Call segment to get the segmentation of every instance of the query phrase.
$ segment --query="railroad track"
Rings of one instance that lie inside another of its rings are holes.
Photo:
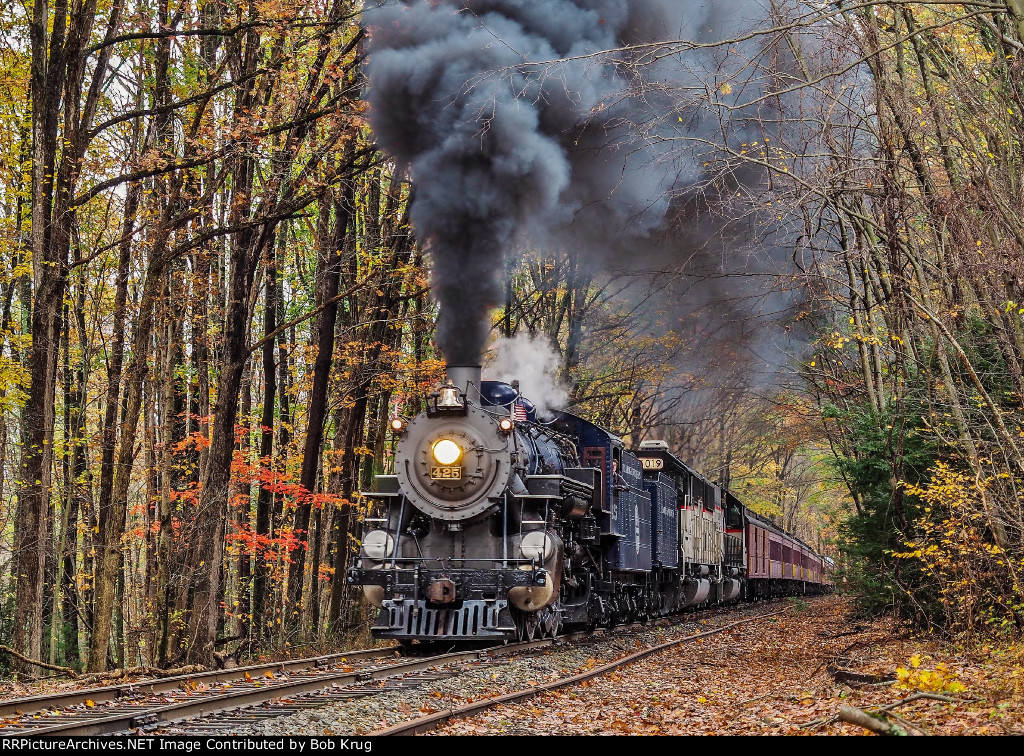
[[[785,613],[784,609],[738,620],[716,628],[651,646],[582,673],[550,682],[530,686],[521,690],[477,701],[455,708],[426,715],[371,732],[369,736],[374,737],[421,734],[437,728],[455,719],[472,716],[501,705],[521,702],[546,692],[579,684],[598,677],[672,647],[718,634],[740,625]]]
[[[471,671],[478,671],[487,664],[501,664],[514,655],[555,645],[555,641],[544,639],[533,643],[513,644],[486,650],[476,663],[455,668],[442,657],[430,661],[430,666],[417,673],[391,676],[385,684],[316,692],[299,697],[267,702],[263,707],[223,712],[214,716],[178,722],[176,726],[159,730],[156,734],[199,736],[204,735],[233,734],[239,730],[244,731],[263,719],[296,714],[302,710],[326,706],[354,697],[380,694],[414,688]],[[467,716],[495,705],[523,699],[550,689],[591,678],[673,645],[722,632],[736,625],[780,613],[776,612],[744,619],[706,632],[671,641],[633,654],[589,673],[552,684],[537,686],[510,695],[484,699],[472,705],[438,713],[425,718],[420,718],[375,734],[413,734],[431,729],[454,717]],[[619,636],[628,636],[631,631],[650,628],[651,622],[617,626],[611,633],[603,629],[564,635],[556,641],[559,645],[573,641],[603,639],[614,641]],[[656,623],[672,625],[686,624],[701,616],[708,618],[735,613],[735,607],[729,609],[715,608]]]
[[[358,651],[67,692],[54,695],[43,695],[0,702],[0,737],[133,734],[212,735],[226,733],[256,721],[283,716],[345,700],[416,687],[457,675],[464,669],[505,662],[512,655],[550,647],[556,641],[545,640],[415,658],[402,657],[398,646]],[[421,718],[374,733],[380,735],[421,733],[453,718],[470,715],[495,705],[524,699],[555,688],[581,682],[671,646],[724,631],[733,626],[770,616],[763,614],[646,649],[589,672]],[[559,642],[604,635],[603,631],[562,636]],[[694,620],[694,613],[677,618],[680,623]],[[616,634],[637,625],[616,627]],[[729,611],[711,610],[708,617]]]
[[[538,651],[555,644],[551,638],[479,650],[450,653],[392,665],[376,672],[375,676],[350,685],[335,683],[330,687],[317,689],[283,698],[273,693],[259,702],[263,706],[226,707],[218,712],[192,719],[179,719],[167,727],[157,730],[152,734],[197,736],[233,734],[236,729],[262,720],[286,716],[304,709],[318,708],[347,699],[366,697],[413,688],[453,677],[469,669],[478,669],[491,665],[504,664],[509,656]]]
[[[352,662],[393,655],[399,649],[398,645],[373,649],[367,649],[282,661],[144,680],[12,699],[0,700],[0,723],[8,722],[13,718],[37,713],[84,705],[88,702],[94,705],[119,699],[151,694],[173,692],[190,683],[203,684],[224,683],[264,675],[268,672],[286,674],[315,667],[322,667],[337,663]]]
[[[128,720],[128,725],[119,730],[132,729],[145,723],[149,708],[171,708],[177,703],[186,711],[186,699],[212,691],[225,691],[236,686],[253,689],[269,688],[271,683],[317,676],[331,669],[346,669],[357,674],[373,660],[393,656],[398,652],[398,646],[391,646],[241,667],[160,678],[0,701],[0,737],[34,735],[73,735],[108,734],[118,731],[119,720]]]
[[[420,658],[399,657],[397,648],[372,649],[281,663],[240,668],[71,692],[54,696],[41,696],[5,701],[0,708],[0,737],[131,734],[140,732],[155,733],[172,723],[231,714],[219,721],[207,719],[189,726],[189,733],[211,734],[239,720],[285,715],[297,709],[421,684],[457,673],[432,673],[439,667],[464,662],[486,663],[495,653],[510,653],[549,646],[551,639],[488,649],[455,652]],[[285,699],[285,704],[259,712],[248,708],[273,699]],[[245,715],[233,714],[246,708]]]

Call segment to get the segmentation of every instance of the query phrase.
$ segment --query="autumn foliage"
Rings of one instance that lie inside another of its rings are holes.
[[[28,658],[97,671],[113,666],[200,663],[365,637],[372,616],[343,579],[358,547],[365,491],[394,464],[389,417],[416,415],[444,371],[435,343],[429,243],[410,226],[413,176],[376,149],[364,97],[362,4],[345,0],[165,3],[115,0],[105,3],[0,5],[0,471],[0,640]],[[654,438],[837,561],[837,578],[868,613],[891,612],[937,632],[1020,633],[1024,546],[1024,184],[1024,8],[1017,1],[980,6],[946,3],[863,3],[804,7],[798,18],[771,17],[762,34],[768,77],[739,138],[722,145],[723,163],[694,163],[705,174],[698,194],[663,198],[673,217],[707,219],[716,233],[665,233],[679,258],[600,270],[584,249],[511,249],[490,333],[545,340],[569,406],[633,444]],[[779,269],[760,272],[752,309],[730,307],[752,271],[689,268],[711,235],[732,256],[734,239],[778,253]],[[674,95],[681,107],[656,119],[732,117],[743,84],[709,79]],[[630,65],[670,64],[679,50],[670,48],[628,60]]]
[[[907,486],[906,494],[918,497],[922,503],[921,515],[913,525],[914,538],[905,543],[908,550],[896,552],[895,557],[921,565],[929,579],[928,590],[934,593],[942,610],[941,625],[952,630],[972,630],[1018,631],[1024,621],[1024,598],[1018,578],[1024,563],[995,542],[989,512],[1001,506],[991,500],[996,489],[990,479],[972,478],[940,462],[931,470],[927,483]]]

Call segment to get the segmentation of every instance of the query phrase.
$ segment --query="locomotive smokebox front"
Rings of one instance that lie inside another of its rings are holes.
[[[446,383],[429,396],[427,412],[410,421],[398,445],[395,458],[399,460],[396,472],[400,486],[414,506],[432,519],[463,524],[488,516],[499,504],[513,474],[512,455],[515,443],[510,433],[502,430],[494,413],[482,409],[480,396],[481,368],[477,365],[461,366],[448,366]]]

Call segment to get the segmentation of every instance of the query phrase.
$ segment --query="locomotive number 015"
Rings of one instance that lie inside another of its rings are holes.
[[[441,480],[461,480],[461,476],[462,468],[457,466],[456,467],[432,466],[430,469],[430,478]]]

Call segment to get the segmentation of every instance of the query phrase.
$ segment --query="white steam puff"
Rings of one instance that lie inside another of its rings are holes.
[[[410,169],[417,189],[411,221],[432,255],[432,289],[440,304],[437,342],[449,364],[475,364],[487,340],[490,310],[502,301],[503,258],[517,242],[581,249],[592,262],[620,267],[624,261],[652,255],[668,219],[700,224],[699,238],[717,235],[691,200],[707,181],[708,145],[726,139],[735,149],[756,136],[738,99],[743,88],[748,98],[758,86],[741,87],[736,78],[758,54],[759,41],[730,44],[726,50],[702,45],[732,37],[750,15],[765,16],[763,6],[746,0],[683,2],[676,0],[382,0],[367,4],[370,121],[380,146]],[[699,47],[636,67],[626,55],[592,55],[624,45],[673,39],[692,39]],[[700,103],[710,90],[727,110],[705,109]],[[695,254],[672,245],[671,255],[679,260]]]
[[[536,407],[539,419],[549,416],[551,410],[564,408],[568,402],[568,390],[559,382],[560,357],[548,338],[543,335],[532,336],[528,333],[521,333],[509,338],[499,338],[492,346],[488,354],[489,361],[483,371],[485,379],[508,382],[518,379],[522,396],[532,402]]]

